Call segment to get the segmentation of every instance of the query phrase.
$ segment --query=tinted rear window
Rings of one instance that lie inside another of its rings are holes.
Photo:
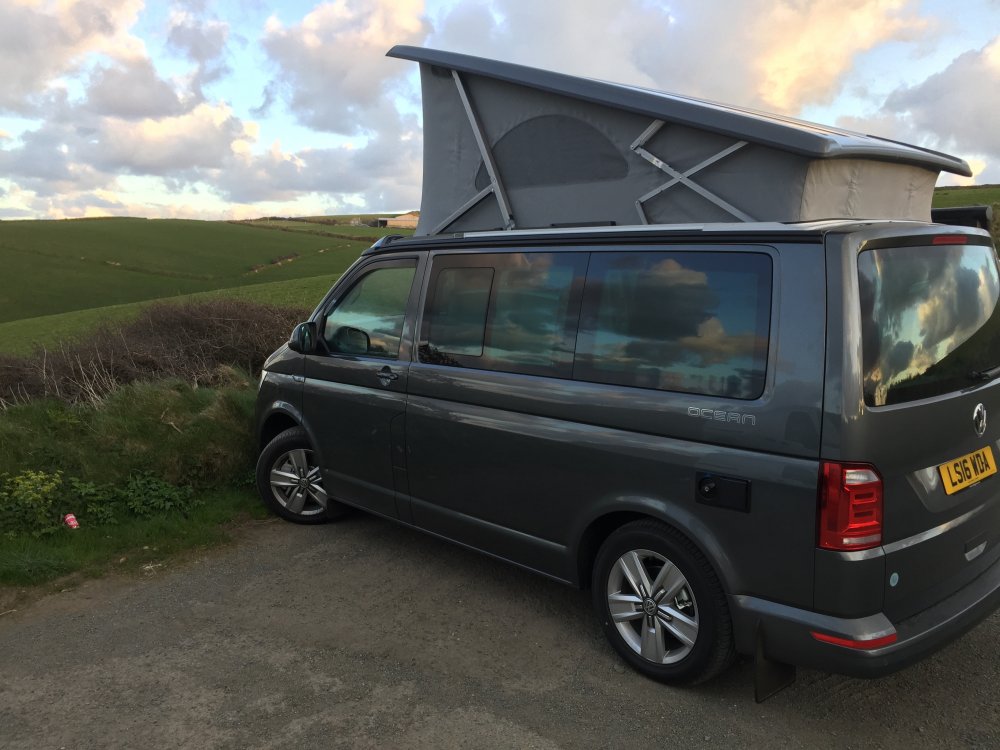
[[[865,402],[875,407],[945,394],[973,384],[969,373],[1000,366],[1000,316],[996,310],[1000,292],[995,253],[988,245],[944,245],[879,248],[862,252],[858,258]]]
[[[770,256],[757,253],[696,252],[622,252],[593,254],[588,275],[573,378],[599,382],[744,399],[759,398],[765,383],[770,318],[772,265]]]

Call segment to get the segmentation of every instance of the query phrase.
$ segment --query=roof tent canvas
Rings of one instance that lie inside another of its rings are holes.
[[[930,220],[932,189],[941,170],[967,176],[972,172],[963,160],[911,145],[712,102],[436,50],[397,45],[387,55],[420,63],[424,118],[424,164],[422,201],[417,234],[608,224],[626,225],[758,221],[792,222],[834,218]]]

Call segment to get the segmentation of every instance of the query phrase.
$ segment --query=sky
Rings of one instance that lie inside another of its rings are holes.
[[[963,157],[976,173],[970,181],[945,175],[939,184],[1000,183],[1000,0],[675,0],[339,0],[328,2],[237,0],[0,0],[0,219],[119,215],[213,219],[402,211],[420,207],[422,131],[417,65],[383,56],[396,43],[459,52],[762,109],[926,146]]]

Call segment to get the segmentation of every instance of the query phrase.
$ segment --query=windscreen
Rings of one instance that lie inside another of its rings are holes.
[[[988,244],[944,244],[938,245],[886,247],[862,251],[858,258],[865,402],[873,407],[936,396],[970,386],[982,378],[976,374],[1000,365],[1000,314],[996,308],[1000,289],[995,252]]]

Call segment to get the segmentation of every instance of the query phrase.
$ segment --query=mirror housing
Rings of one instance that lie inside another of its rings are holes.
[[[315,322],[304,322],[299,324],[294,328],[288,343],[289,349],[298,353],[305,354],[310,354],[315,353],[317,340],[317,331]]]
[[[333,350],[339,353],[352,354],[368,354],[370,350],[370,337],[364,330],[349,326],[344,326],[337,329],[330,342]]]

